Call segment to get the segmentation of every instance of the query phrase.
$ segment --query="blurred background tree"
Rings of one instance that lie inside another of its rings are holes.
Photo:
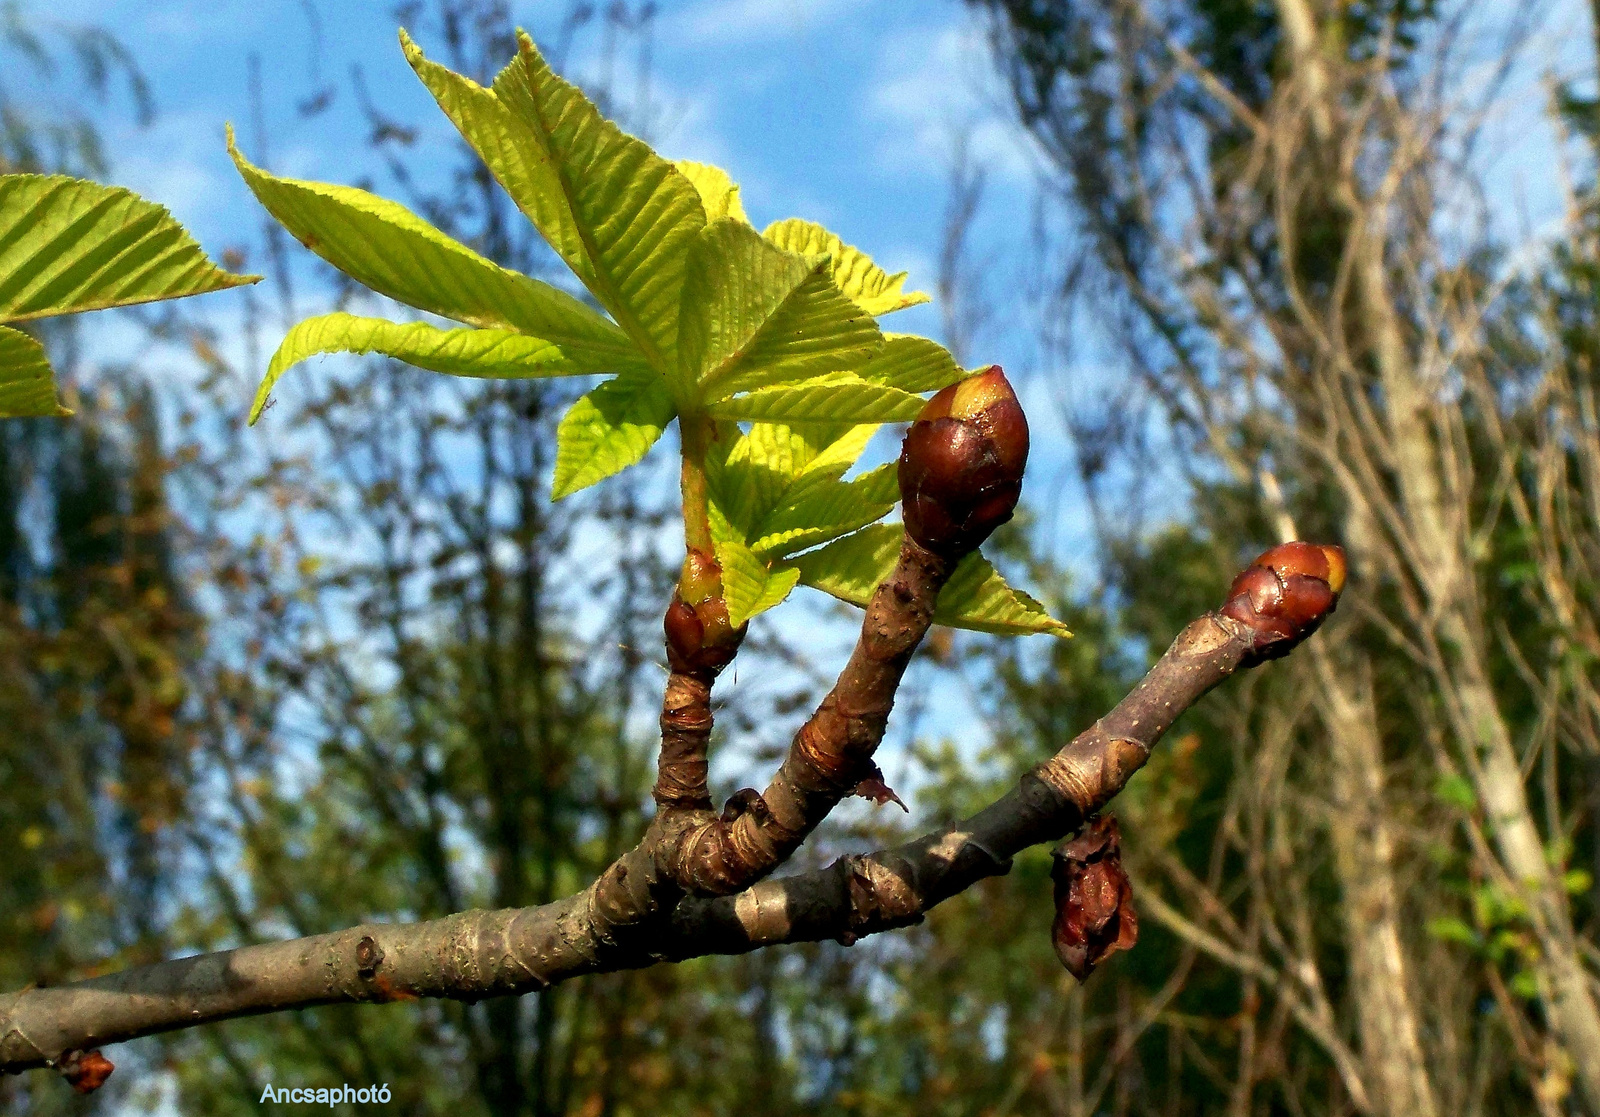
[[[1600,423],[1594,402],[1600,257],[1592,80],[1553,89],[1552,109],[1573,133],[1570,207],[1552,253],[1499,232],[1479,151],[1549,10],[1424,2],[969,0],[1042,168],[1030,308],[1096,532],[1090,579],[1039,543],[1054,498],[1040,486],[1003,548],[1079,635],[1045,649],[964,635],[933,640],[919,686],[963,685],[994,739],[984,752],[923,733],[910,751],[916,828],[957,819],[1099,716],[1251,553],[1287,535],[1338,539],[1355,560],[1346,606],[1308,653],[1234,683],[1193,712],[1118,803],[1144,937],[1079,989],[1051,953],[1049,857],[1042,849],[898,935],[585,979],[521,1001],[320,1009],[139,1042],[103,1094],[83,1101],[41,1077],[0,1083],[5,1112],[254,1113],[264,1085],[389,1082],[398,1112],[422,1114],[1199,1114],[1552,1115],[1600,1112],[1595,883],[1600,774],[1594,599],[1600,555]],[[376,360],[303,373],[270,416],[272,438],[239,430],[267,346],[316,299],[359,310],[333,277],[299,289],[270,222],[229,261],[274,275],[234,323],[202,305],[128,318],[198,357],[206,378],[179,392],[150,368],[88,368],[69,327],[47,338],[76,387],[77,419],[0,427],[0,819],[15,851],[0,867],[6,919],[0,963],[13,987],[152,957],[472,907],[539,903],[578,888],[641,829],[653,770],[660,613],[676,558],[662,543],[672,481],[641,472],[557,506],[547,500],[553,420],[575,388],[564,381],[463,383]],[[88,123],[109,91],[148,111],[135,63],[103,31],[62,28],[0,6],[0,159],[6,168],[108,173]],[[360,97],[393,194],[493,259],[538,272],[543,251],[465,147],[442,175],[426,167],[413,125],[370,102],[356,75],[348,89],[318,82],[296,111],[314,117],[338,94]],[[808,648],[768,625],[730,695],[724,752],[753,761],[781,742],[820,680]],[[607,111],[648,136],[666,120],[648,93],[653,6],[572,4],[551,59],[589,48],[617,80],[591,89]],[[968,232],[983,199],[983,171],[957,158],[938,284],[948,342],[971,363],[994,328]],[[512,53],[511,12],[496,0],[436,0],[396,14],[481,81]],[[806,864],[898,832],[898,813],[854,811],[815,837]],[[51,75],[79,91],[44,114],[13,90]],[[237,328],[255,355],[231,362],[218,335]],[[1118,375],[1073,379],[1087,352]],[[288,95],[254,70],[257,104]]]

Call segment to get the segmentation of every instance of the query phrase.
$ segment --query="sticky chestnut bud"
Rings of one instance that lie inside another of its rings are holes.
[[[1256,655],[1266,660],[1284,655],[1302,640],[1313,633],[1335,608],[1346,579],[1345,557],[1341,547],[1295,541],[1274,547],[1263,553],[1233,580],[1222,614],[1251,628],[1256,634]]]
[[[676,672],[715,675],[734,658],[748,625],[733,629],[721,590],[721,568],[713,556],[691,549],[686,556],[675,596],[665,615],[664,628],[669,665]]]
[[[1028,424],[1020,404],[1001,368],[997,364],[938,392],[927,404],[905,437],[898,469],[904,520],[908,535],[930,551],[956,558],[975,549],[999,526],[1011,518],[1018,501],[1029,448]]]

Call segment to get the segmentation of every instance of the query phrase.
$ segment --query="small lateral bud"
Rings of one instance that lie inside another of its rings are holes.
[[[86,1051],[74,1051],[63,1056],[56,1064],[58,1070],[73,1089],[80,1094],[89,1094],[100,1088],[114,1070],[114,1065],[97,1049]]]
[[[993,530],[1011,518],[1017,504],[1029,449],[1029,431],[1024,411],[999,365],[995,365],[944,389],[931,398],[905,437],[898,472],[906,531],[915,541],[933,552],[957,558],[977,548]]]
[[[732,628],[724,599],[721,595],[721,568],[713,557],[691,549],[687,554],[676,593],[665,615],[664,628],[669,664],[675,672],[699,674],[708,672],[714,676],[733,659],[748,626]]]
[[[1346,577],[1345,557],[1341,547],[1296,541],[1270,548],[1234,579],[1221,614],[1249,626],[1256,634],[1256,655],[1262,659],[1279,658],[1315,631],[1335,608]]]
[[[1114,952],[1131,948],[1138,939],[1138,920],[1132,905],[1132,888],[1120,861],[1120,832],[1114,816],[1093,816],[1081,830],[1053,851],[1052,879],[1055,886],[1056,917],[1053,928],[1053,944],[1059,960],[1080,983],[1086,980],[1100,962]]]

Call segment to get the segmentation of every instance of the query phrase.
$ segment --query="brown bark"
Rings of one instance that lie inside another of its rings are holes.
[[[464,913],[413,925],[366,925],[335,933],[170,961],[54,988],[31,988],[0,998],[0,1074],[55,1064],[73,1051],[240,1016],[327,1004],[437,997],[467,1000],[542,990],[573,977],[711,954],[736,954],[775,944],[832,939],[845,941],[918,922],[930,908],[986,877],[1006,872],[1016,852],[1065,836],[1118,793],[1178,716],[1235,670],[1289,650],[1321,617],[1286,637],[1233,600],[1228,612],[1210,612],[1190,624],[1140,683],[1116,707],[990,806],[958,824],[873,855],[845,857],[827,869],[769,881],[721,897],[680,897],[659,870],[656,851],[673,846],[672,822],[659,817],[642,842],[580,894],[540,907]],[[829,774],[827,788],[800,801],[802,810],[846,793],[846,775],[887,718],[887,702],[852,704],[897,681],[912,646],[902,646],[917,618],[930,611],[938,588],[931,580],[909,584],[914,610],[891,578],[880,590],[861,642],[870,649],[855,673],[848,667],[830,717],[839,721],[818,761],[812,744],[791,750]],[[909,564],[927,568],[914,551]]]

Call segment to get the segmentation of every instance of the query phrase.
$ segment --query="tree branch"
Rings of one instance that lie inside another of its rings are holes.
[[[660,898],[670,886],[653,871],[652,833],[583,892],[543,907],[466,913],[410,925],[370,924],[324,935],[179,959],[52,988],[30,988],[0,998],[0,1074],[58,1065],[91,1047],[237,1017],[335,1003],[383,1002],[433,996],[467,1001],[543,990],[570,978],[713,954],[735,954],[782,943],[856,938],[919,922],[930,908],[988,876],[1004,874],[1020,850],[1068,835],[1119,792],[1177,717],[1236,670],[1287,652],[1321,623],[1337,599],[1325,592],[1318,608],[1304,608],[1306,584],[1336,591],[1342,583],[1342,559],[1320,549],[1293,543],[1267,553],[1235,581],[1227,605],[1190,623],[1140,683],[1107,715],[1021,779],[1009,793],[965,821],[869,856],[849,855],[826,869],[765,881],[732,896]],[[620,920],[607,911],[606,882],[633,902]]]

